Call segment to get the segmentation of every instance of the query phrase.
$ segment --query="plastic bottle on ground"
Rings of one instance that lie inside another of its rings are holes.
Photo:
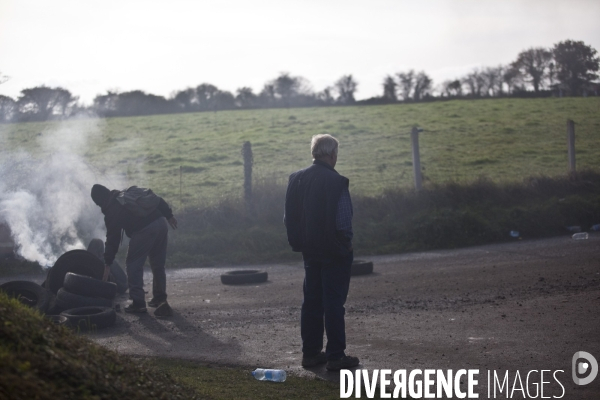
[[[576,233],[572,235],[572,239],[577,240],[581,240],[588,239],[589,236],[587,232],[579,232],[581,233]]]
[[[591,229],[591,230],[596,231],[600,231],[600,224],[596,224],[592,226]]]
[[[283,382],[286,380],[286,373],[284,370],[270,369],[266,369],[258,368],[254,371],[252,371],[252,375],[258,380],[264,381]]]

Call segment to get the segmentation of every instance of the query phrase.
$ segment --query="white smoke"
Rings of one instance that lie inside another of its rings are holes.
[[[88,241],[92,238],[105,236],[103,217],[99,208],[92,201],[90,195],[91,188],[94,183],[100,183],[110,187],[114,185],[115,177],[104,176],[84,160],[84,155],[91,141],[101,138],[103,121],[99,119],[78,119],[61,123],[37,136],[39,147],[27,151],[3,146],[2,157],[0,164],[0,223],[6,223],[9,227],[19,255],[28,260],[35,261],[44,266],[51,266],[62,253],[75,249],[85,249]],[[3,144],[8,142],[6,135],[10,134],[9,130],[3,129],[0,133]]]

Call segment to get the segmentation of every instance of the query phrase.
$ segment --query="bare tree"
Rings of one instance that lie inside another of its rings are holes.
[[[330,105],[334,103],[335,100],[333,96],[334,88],[330,86],[328,86],[322,91],[317,94],[317,99],[326,105]]]
[[[407,101],[411,98],[415,81],[415,75],[414,70],[409,70],[411,71],[396,73],[399,81],[399,88],[403,101]]]
[[[17,109],[17,102],[9,96],[0,95],[0,122],[9,122],[13,120],[15,116]]]
[[[552,54],[550,50],[545,48],[532,48],[522,51],[511,65],[515,69],[518,71],[520,76],[524,82],[529,83],[533,86],[535,92],[537,92],[543,87],[547,69],[552,60]]]
[[[503,81],[502,79],[503,69],[502,65],[497,67],[488,67],[484,69],[481,73],[482,77],[485,81],[485,87],[481,89],[485,91],[484,95],[496,96],[503,93]]]
[[[355,103],[354,93],[356,92],[358,84],[351,75],[344,75],[335,82],[335,87],[338,93],[338,101],[341,103],[346,104]]]
[[[462,96],[462,83],[457,79],[458,80],[448,81],[444,82],[443,86],[443,90],[449,98],[450,97]]]
[[[272,106],[275,104],[276,98],[276,92],[275,85],[271,82],[267,82],[264,86],[262,90],[259,95],[259,98],[262,105],[267,107]]]
[[[474,97],[480,97],[485,90],[486,85],[486,81],[484,76],[478,69],[474,69],[471,73],[467,74],[461,81],[469,88],[469,94]]]
[[[555,86],[555,81],[557,73],[556,68],[556,66],[554,62],[550,62],[548,68],[548,75],[547,73],[549,83],[549,87],[552,88]]]
[[[416,75],[415,82],[413,92],[413,98],[415,101],[419,101],[429,93],[431,89],[433,82],[431,78],[423,71],[421,71]]]
[[[384,78],[383,85],[383,98],[389,101],[397,101],[397,97],[396,92],[397,83],[396,82],[392,76],[389,75]]]
[[[509,67],[505,69],[503,74],[502,77],[503,82],[507,85],[507,92],[508,94],[512,93],[514,89],[518,82],[518,79],[519,73],[516,69],[511,66],[509,66]]]

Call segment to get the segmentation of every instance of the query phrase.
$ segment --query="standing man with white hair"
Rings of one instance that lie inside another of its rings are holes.
[[[339,141],[332,136],[325,134],[312,136],[311,149],[314,160],[311,166],[290,175],[286,196],[284,221],[287,231],[288,239],[293,251],[302,252],[305,267],[304,298],[301,314],[302,360],[303,367],[311,367],[326,363],[327,370],[337,370],[355,367],[359,364],[359,359],[345,354],[346,345],[344,307],[348,292],[353,259],[352,236],[352,204],[348,188],[349,180],[341,175],[334,169],[337,159]],[[324,331],[327,336],[326,352],[322,352]]]

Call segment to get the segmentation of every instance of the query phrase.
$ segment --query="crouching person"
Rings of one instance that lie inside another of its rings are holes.
[[[126,260],[126,266],[130,297],[133,302],[124,308],[127,313],[147,313],[143,280],[143,267],[148,257],[153,276],[152,299],[148,302],[148,306],[156,308],[154,314],[159,317],[172,316],[172,310],[167,302],[165,265],[166,259],[168,228],[167,221],[173,229],[177,229],[177,222],[168,204],[161,198],[150,191],[133,186],[125,191],[111,190],[97,183],[91,189],[91,196],[96,205],[100,207],[103,214],[107,231],[104,255],[105,269],[104,277],[108,275],[121,241],[123,229],[130,240]]]

